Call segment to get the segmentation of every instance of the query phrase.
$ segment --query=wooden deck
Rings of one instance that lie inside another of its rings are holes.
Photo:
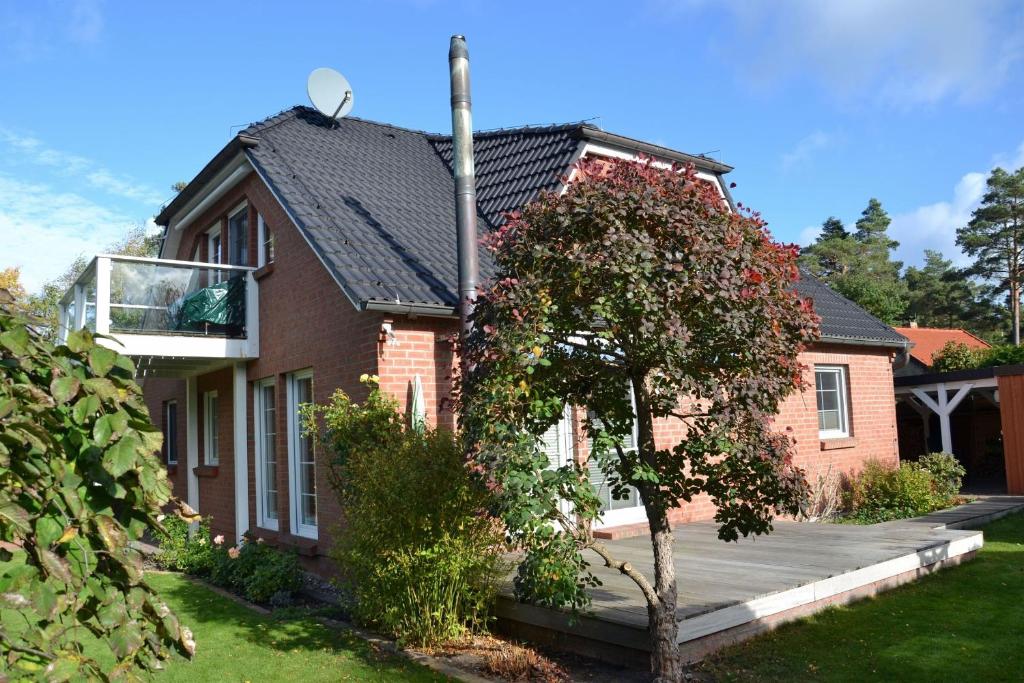
[[[844,603],[917,578],[921,574],[971,558],[983,543],[982,532],[948,528],[986,522],[991,517],[1024,508],[1024,498],[988,499],[926,518],[868,526],[779,522],[771,535],[728,543],[719,540],[715,523],[694,523],[677,527],[675,551],[678,591],[679,641],[689,659],[697,659],[716,648],[833,604]],[[498,609],[499,622],[507,631],[616,661],[643,660],[648,647],[646,606],[639,591],[629,579],[600,565],[596,554],[590,558],[603,585],[592,591],[593,607],[586,616],[572,620],[564,613],[513,602],[510,583],[505,585]],[[648,537],[607,541],[617,558],[627,560],[651,578],[653,571]]]

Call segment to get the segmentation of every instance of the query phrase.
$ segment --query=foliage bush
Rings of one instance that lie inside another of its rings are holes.
[[[189,535],[188,524],[180,520],[174,520],[165,525],[167,534],[160,539],[160,551],[156,558],[157,563],[164,568],[207,578],[214,584],[232,591],[255,603],[286,602],[301,586],[301,569],[294,553],[282,551],[266,545],[259,539],[246,535],[246,542],[239,547],[227,547],[221,536],[211,537],[208,519],[201,521],[196,531]]]
[[[160,528],[161,508],[172,500],[164,468],[157,456],[163,438],[151,422],[130,360],[97,344],[88,330],[70,334],[65,345],[56,346],[40,337],[30,323],[0,306],[0,540],[8,544],[0,549],[0,657],[4,661],[0,679],[36,678],[61,682],[72,677],[103,680],[132,676],[137,668],[154,669],[174,651],[191,657],[195,646],[192,635],[145,582],[141,555],[129,545],[148,528]],[[86,631],[115,655],[109,665],[93,659],[84,648]],[[194,514],[183,505],[180,514]]]
[[[373,378],[364,378],[370,389],[368,399],[360,406],[339,390],[326,406],[310,407],[305,416],[307,430],[315,431],[320,417],[324,428],[318,439],[333,453],[328,476],[340,502],[344,523],[337,529],[332,554],[343,574],[342,585],[353,597],[352,616],[406,642],[422,645],[439,644],[484,627],[499,581],[505,571],[502,532],[484,512],[490,499],[486,490],[472,477],[455,436],[445,429],[411,429],[393,401],[376,388]]]
[[[983,359],[983,355],[961,342],[949,341],[933,354],[931,368],[936,372],[944,372],[971,369],[979,367]]]
[[[154,559],[158,566],[171,571],[176,571],[199,576],[207,576],[212,569],[214,557],[214,548],[210,540],[209,522],[205,520],[201,521],[196,532],[189,535],[189,524],[183,520],[175,518],[165,520],[164,525],[165,534],[160,535],[158,542],[160,551]]]
[[[932,475],[915,463],[904,462],[897,467],[891,467],[873,460],[866,463],[862,471],[853,480],[849,494],[848,506],[851,511],[850,518],[860,523],[874,523],[917,516],[928,513],[937,507]]]
[[[932,369],[938,372],[961,370],[1024,364],[1024,346],[1000,345],[985,349],[971,349],[965,344],[957,342],[948,342],[932,356]]]
[[[926,454],[919,458],[918,465],[931,475],[938,506],[946,506],[953,503],[959,495],[966,471],[957,458],[952,454],[943,452]]]

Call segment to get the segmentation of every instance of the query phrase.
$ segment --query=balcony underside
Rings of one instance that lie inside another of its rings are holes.
[[[249,340],[189,335],[161,334],[139,334],[111,333],[112,339],[101,339],[100,343],[132,358],[136,365],[139,377],[167,377],[184,378],[229,366],[234,362],[256,358]]]
[[[234,361],[228,359],[163,356],[138,356],[132,358],[136,365],[138,379],[153,378],[173,378],[182,379],[210,372],[231,366]]]

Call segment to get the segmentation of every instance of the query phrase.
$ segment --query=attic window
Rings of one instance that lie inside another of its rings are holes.
[[[257,215],[258,237],[258,253],[257,266],[262,267],[275,261],[275,250],[276,246],[274,233],[266,223],[261,213]]]

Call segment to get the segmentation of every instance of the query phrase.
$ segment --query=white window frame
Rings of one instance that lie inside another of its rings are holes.
[[[262,267],[274,261],[274,259],[269,259],[267,247],[269,241],[272,243],[273,236],[273,232],[268,229],[261,213],[257,213],[257,240],[258,244],[257,251],[257,267]]]
[[[249,211],[247,202],[243,202],[227,214],[227,235],[229,242],[227,246],[228,250],[228,259],[230,262],[232,255],[234,235],[231,228],[232,221],[238,214]],[[248,234],[245,234],[246,254],[246,263],[231,263],[230,265],[249,266],[248,241]],[[246,224],[246,231],[248,232],[248,221]]]
[[[300,523],[301,501],[301,483],[298,459],[302,425],[299,421],[297,395],[297,383],[303,379],[313,379],[313,371],[310,369],[290,373],[287,377],[288,433],[289,502],[290,512],[290,525],[292,534],[316,540],[318,536],[318,526]],[[317,499],[317,523],[320,514],[318,497]],[[314,481],[315,479],[315,454],[314,450]]]
[[[219,407],[218,391],[208,391],[203,393],[204,419],[203,425],[204,439],[204,466],[219,466],[219,416],[216,411]],[[210,429],[212,424],[214,428]]]
[[[278,398],[275,379],[271,377],[255,382],[253,391],[254,399],[255,473],[257,525],[262,528],[277,531],[279,527],[279,509],[267,510],[265,506],[266,490],[265,472],[266,458],[266,452],[264,448],[266,433],[266,427],[264,421],[266,408],[263,397],[263,390],[267,387],[274,387],[274,417],[275,425],[274,436],[276,440],[277,434],[276,426]],[[275,451],[276,467],[281,467],[280,454],[276,449],[275,443]],[[280,489],[276,489],[280,501]]]
[[[177,435],[179,414],[177,408],[177,401],[171,400],[164,404],[163,418],[166,453],[165,463],[169,466],[176,466],[178,463],[178,442]],[[170,426],[170,412],[173,405],[175,417],[173,429]],[[172,452],[172,443],[174,447]]]
[[[838,404],[840,421],[840,428],[823,430],[819,428],[819,438],[823,440],[849,438],[850,434],[850,422],[848,392],[848,372],[846,366],[840,365],[815,365],[815,395],[816,417],[820,423],[820,409],[817,398],[817,376],[819,372],[837,375]]]
[[[220,225],[219,223],[207,232],[207,263],[221,265],[223,253],[223,238]],[[223,272],[219,269],[211,269],[210,276],[210,280],[211,284],[220,283],[223,277]],[[217,243],[215,248],[215,239]]]
[[[637,490],[637,504],[631,507],[605,510],[593,523],[593,529],[599,529],[643,522],[647,522],[646,510]],[[632,383],[630,383],[629,390],[633,415],[632,433],[634,446],[633,450],[637,450],[639,446],[639,439],[636,403]]]

